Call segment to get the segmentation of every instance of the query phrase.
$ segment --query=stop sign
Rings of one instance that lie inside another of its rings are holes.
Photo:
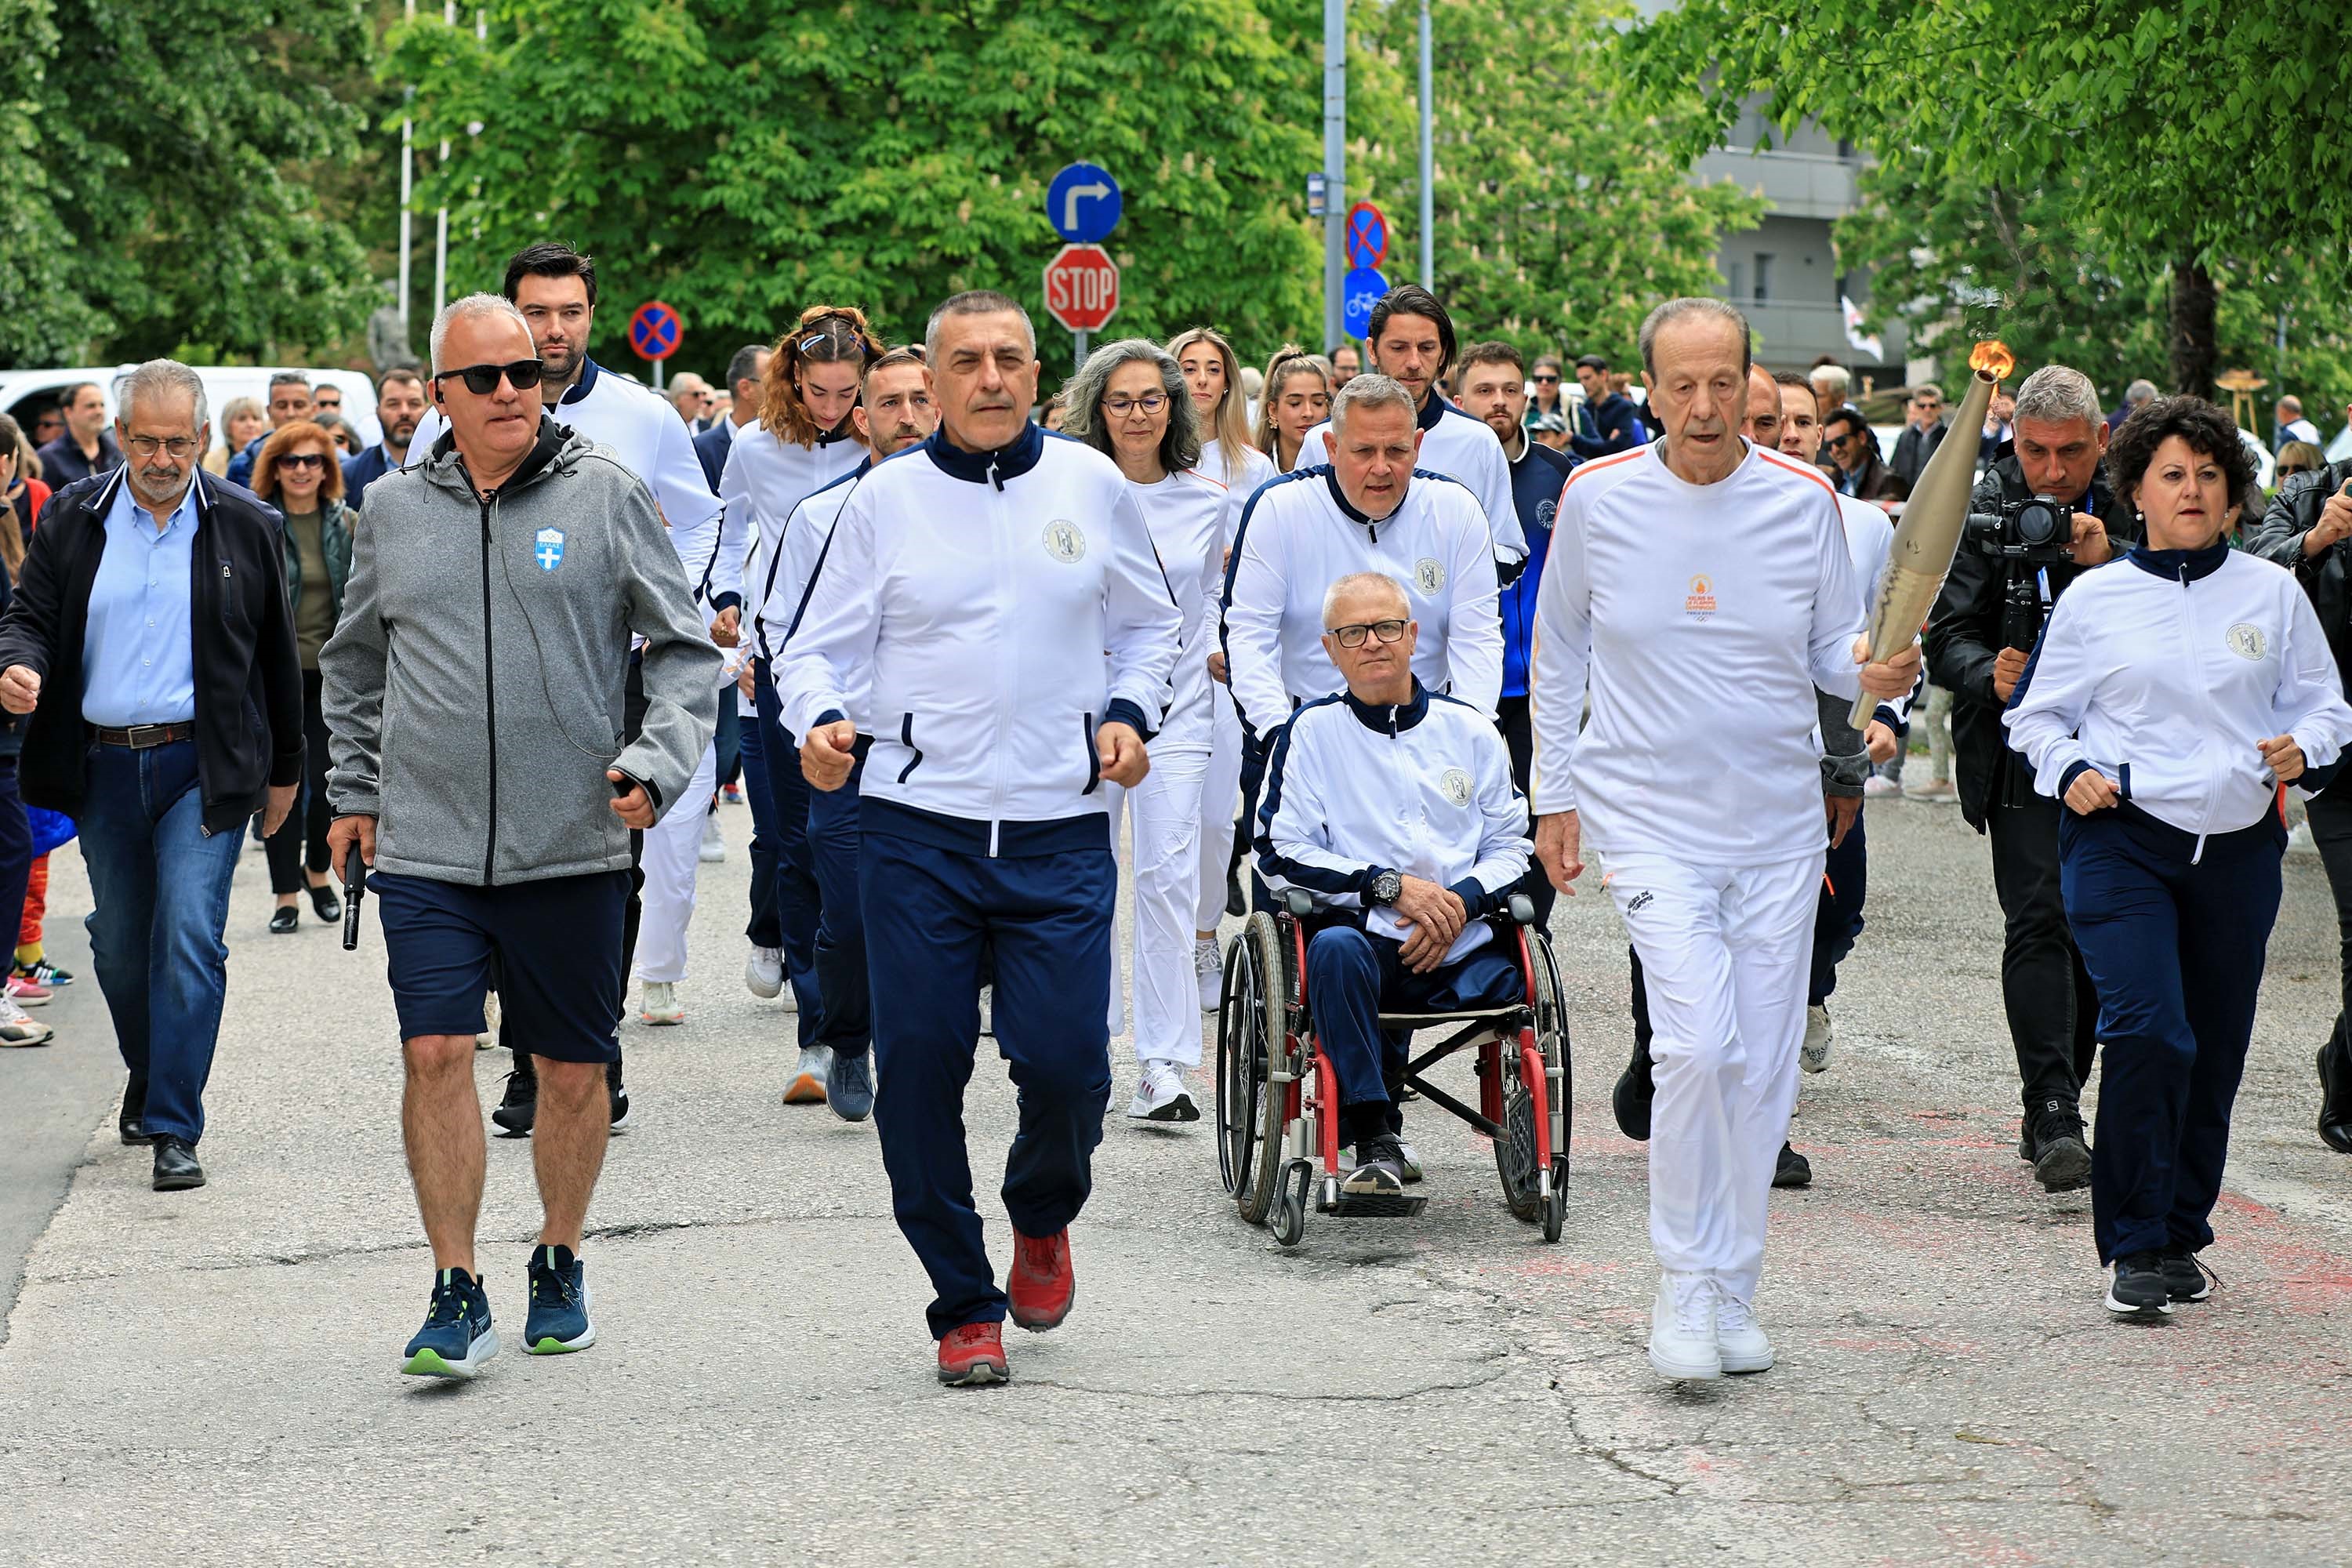
[[[1097,245],[1066,245],[1044,270],[1044,295],[1046,310],[1059,324],[1073,331],[1092,331],[1102,328],[1115,313],[1118,304],[1119,275],[1116,263]]]

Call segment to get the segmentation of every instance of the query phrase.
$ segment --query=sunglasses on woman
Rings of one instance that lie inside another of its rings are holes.
[[[2276,470],[2278,477],[2283,478],[2314,471],[2309,465],[2299,463],[2279,464]]]
[[[467,390],[477,395],[488,396],[494,392],[502,377],[518,391],[527,389],[541,381],[543,362],[536,357],[499,365],[484,363],[436,373],[432,379],[436,383],[453,376],[460,378]]]
[[[277,459],[277,466],[287,470],[300,471],[310,469],[322,469],[327,460],[324,455],[311,452],[284,454]]]

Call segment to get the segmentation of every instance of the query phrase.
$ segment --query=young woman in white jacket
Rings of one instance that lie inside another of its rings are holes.
[[[2062,800],[2061,881],[2066,913],[2098,994],[2103,1059],[2093,1163],[2094,1224],[2102,1264],[2113,1266],[2104,1304],[2116,1314],[2152,1319],[2210,1292],[2197,1255],[2214,1239],[2209,1220],[2221,1189],[2231,1109],[2246,1057],[2268,938],[2280,903],[2285,785],[2316,794],[2333,780],[2352,729],[2336,664],[2312,605],[2289,570],[2229,548],[2229,531],[2254,487],[2254,467],[2231,418],[2203,400],[2178,396],[2144,405],[2117,432],[2105,459],[2113,486],[2140,514],[2147,543],[2081,581],[2055,607],[2005,715],[2011,742],[2033,766],[2037,789]]]

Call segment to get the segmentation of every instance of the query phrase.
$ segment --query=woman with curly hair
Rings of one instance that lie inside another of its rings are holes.
[[[772,592],[786,526],[802,500],[854,473],[867,457],[852,420],[866,368],[885,353],[861,310],[818,304],[806,310],[776,343],[762,382],[760,415],[731,443],[719,487],[726,521],[711,598],[726,634],[735,637],[740,603],[765,606]],[[779,726],[776,697],[769,672],[788,628],[756,615],[744,631],[749,690],[736,693],[740,749],[753,808],[752,895],[744,978],[748,989],[763,999],[783,994],[798,1014],[800,1058],[783,1091],[786,1103],[821,1103],[831,1051],[822,1032],[816,949],[820,894],[807,837],[808,795],[794,750]],[[665,985],[658,998],[665,1016],[675,1008]]]
[[[2113,1266],[2104,1304],[2116,1315],[2152,1319],[2210,1293],[2198,1254],[2214,1239],[2209,1220],[2221,1190],[2232,1105],[2246,1058],[2267,942],[2280,903],[2284,786],[2325,790],[2352,742],[2352,717],[2320,622],[2291,570],[2230,548],[2227,537],[2255,488],[2255,466],[2231,417],[2200,398],[2173,396],[2144,404],[2116,431],[2105,459],[2111,485],[2140,518],[2146,539],[2118,564],[2084,575],[2057,604],[2004,715],[2011,744],[2031,763],[2039,792],[2061,800],[2061,890],[2068,920],[2098,995],[2105,1058],[2091,1175],[2095,1229],[2102,1264]]]

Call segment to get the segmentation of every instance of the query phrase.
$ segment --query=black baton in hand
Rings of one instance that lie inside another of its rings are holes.
[[[367,872],[358,844],[354,842],[349,846],[344,892],[344,918],[342,946],[345,951],[355,951],[359,936],[360,905],[366,890]]]

